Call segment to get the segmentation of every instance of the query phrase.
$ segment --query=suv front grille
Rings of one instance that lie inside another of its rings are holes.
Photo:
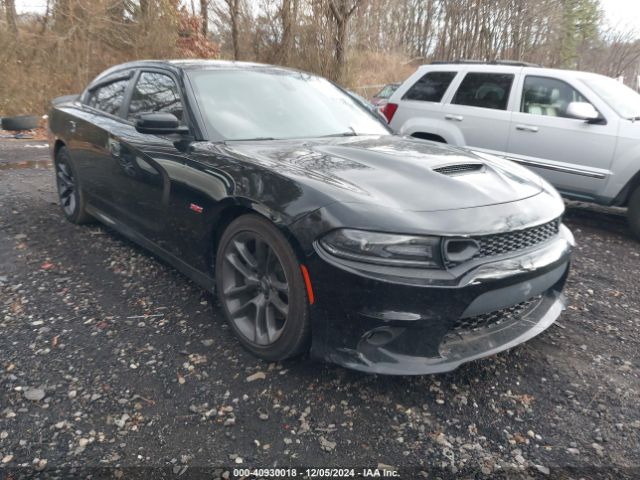
[[[537,296],[515,305],[491,312],[472,317],[462,318],[457,321],[453,328],[453,332],[461,333],[464,331],[474,331],[479,329],[501,324],[508,321],[520,319],[538,305],[542,299],[542,295]]]

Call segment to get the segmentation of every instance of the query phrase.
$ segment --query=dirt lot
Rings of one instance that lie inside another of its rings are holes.
[[[47,151],[33,141],[1,141],[0,147],[0,478],[40,473],[66,476],[75,469],[91,473],[118,474],[114,471],[95,468],[122,467],[125,476],[179,478],[215,478],[223,472],[214,467],[330,466],[375,468],[381,464],[399,468],[402,478],[525,476],[545,478],[637,478],[640,474],[640,354],[640,252],[640,244],[631,238],[622,216],[583,208],[570,208],[566,220],[579,242],[568,287],[569,309],[549,331],[512,351],[467,365],[447,375],[402,378],[365,375],[304,359],[268,365],[241,349],[222,319],[219,308],[198,287],[148,253],[102,226],[78,227],[66,222],[55,203],[53,176],[45,164]]]

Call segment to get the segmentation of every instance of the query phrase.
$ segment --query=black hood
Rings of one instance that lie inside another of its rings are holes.
[[[415,211],[436,211],[477,207],[518,201],[539,194],[543,188],[534,175],[510,162],[482,158],[460,149],[421,140],[389,135],[385,136],[348,137],[301,140],[247,142],[228,142],[227,147],[229,153],[246,161],[264,166],[280,174],[294,179],[326,193],[338,201],[382,205],[396,210]]]

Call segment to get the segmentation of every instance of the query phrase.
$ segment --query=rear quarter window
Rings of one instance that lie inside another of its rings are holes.
[[[87,104],[91,107],[113,115],[118,115],[121,107],[124,101],[124,96],[129,80],[127,79],[122,79],[97,87],[90,92],[88,97]]]
[[[412,100],[432,102],[440,102],[452,81],[458,72],[439,72],[429,72],[424,75],[406,92],[402,98],[404,100]]]

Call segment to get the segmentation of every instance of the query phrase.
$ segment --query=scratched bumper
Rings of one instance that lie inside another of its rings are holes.
[[[360,273],[353,265],[345,266],[318,248],[308,263],[313,274],[317,300],[312,310],[313,356],[354,369],[373,373],[407,375],[436,373],[450,371],[464,363],[504,351],[528,340],[548,328],[559,316],[564,308],[564,299],[561,293],[568,274],[573,238],[569,230],[562,225],[559,234],[552,240],[534,249],[449,271],[445,277],[439,271],[437,278],[420,277],[419,281],[414,278],[397,275],[387,278]]]

